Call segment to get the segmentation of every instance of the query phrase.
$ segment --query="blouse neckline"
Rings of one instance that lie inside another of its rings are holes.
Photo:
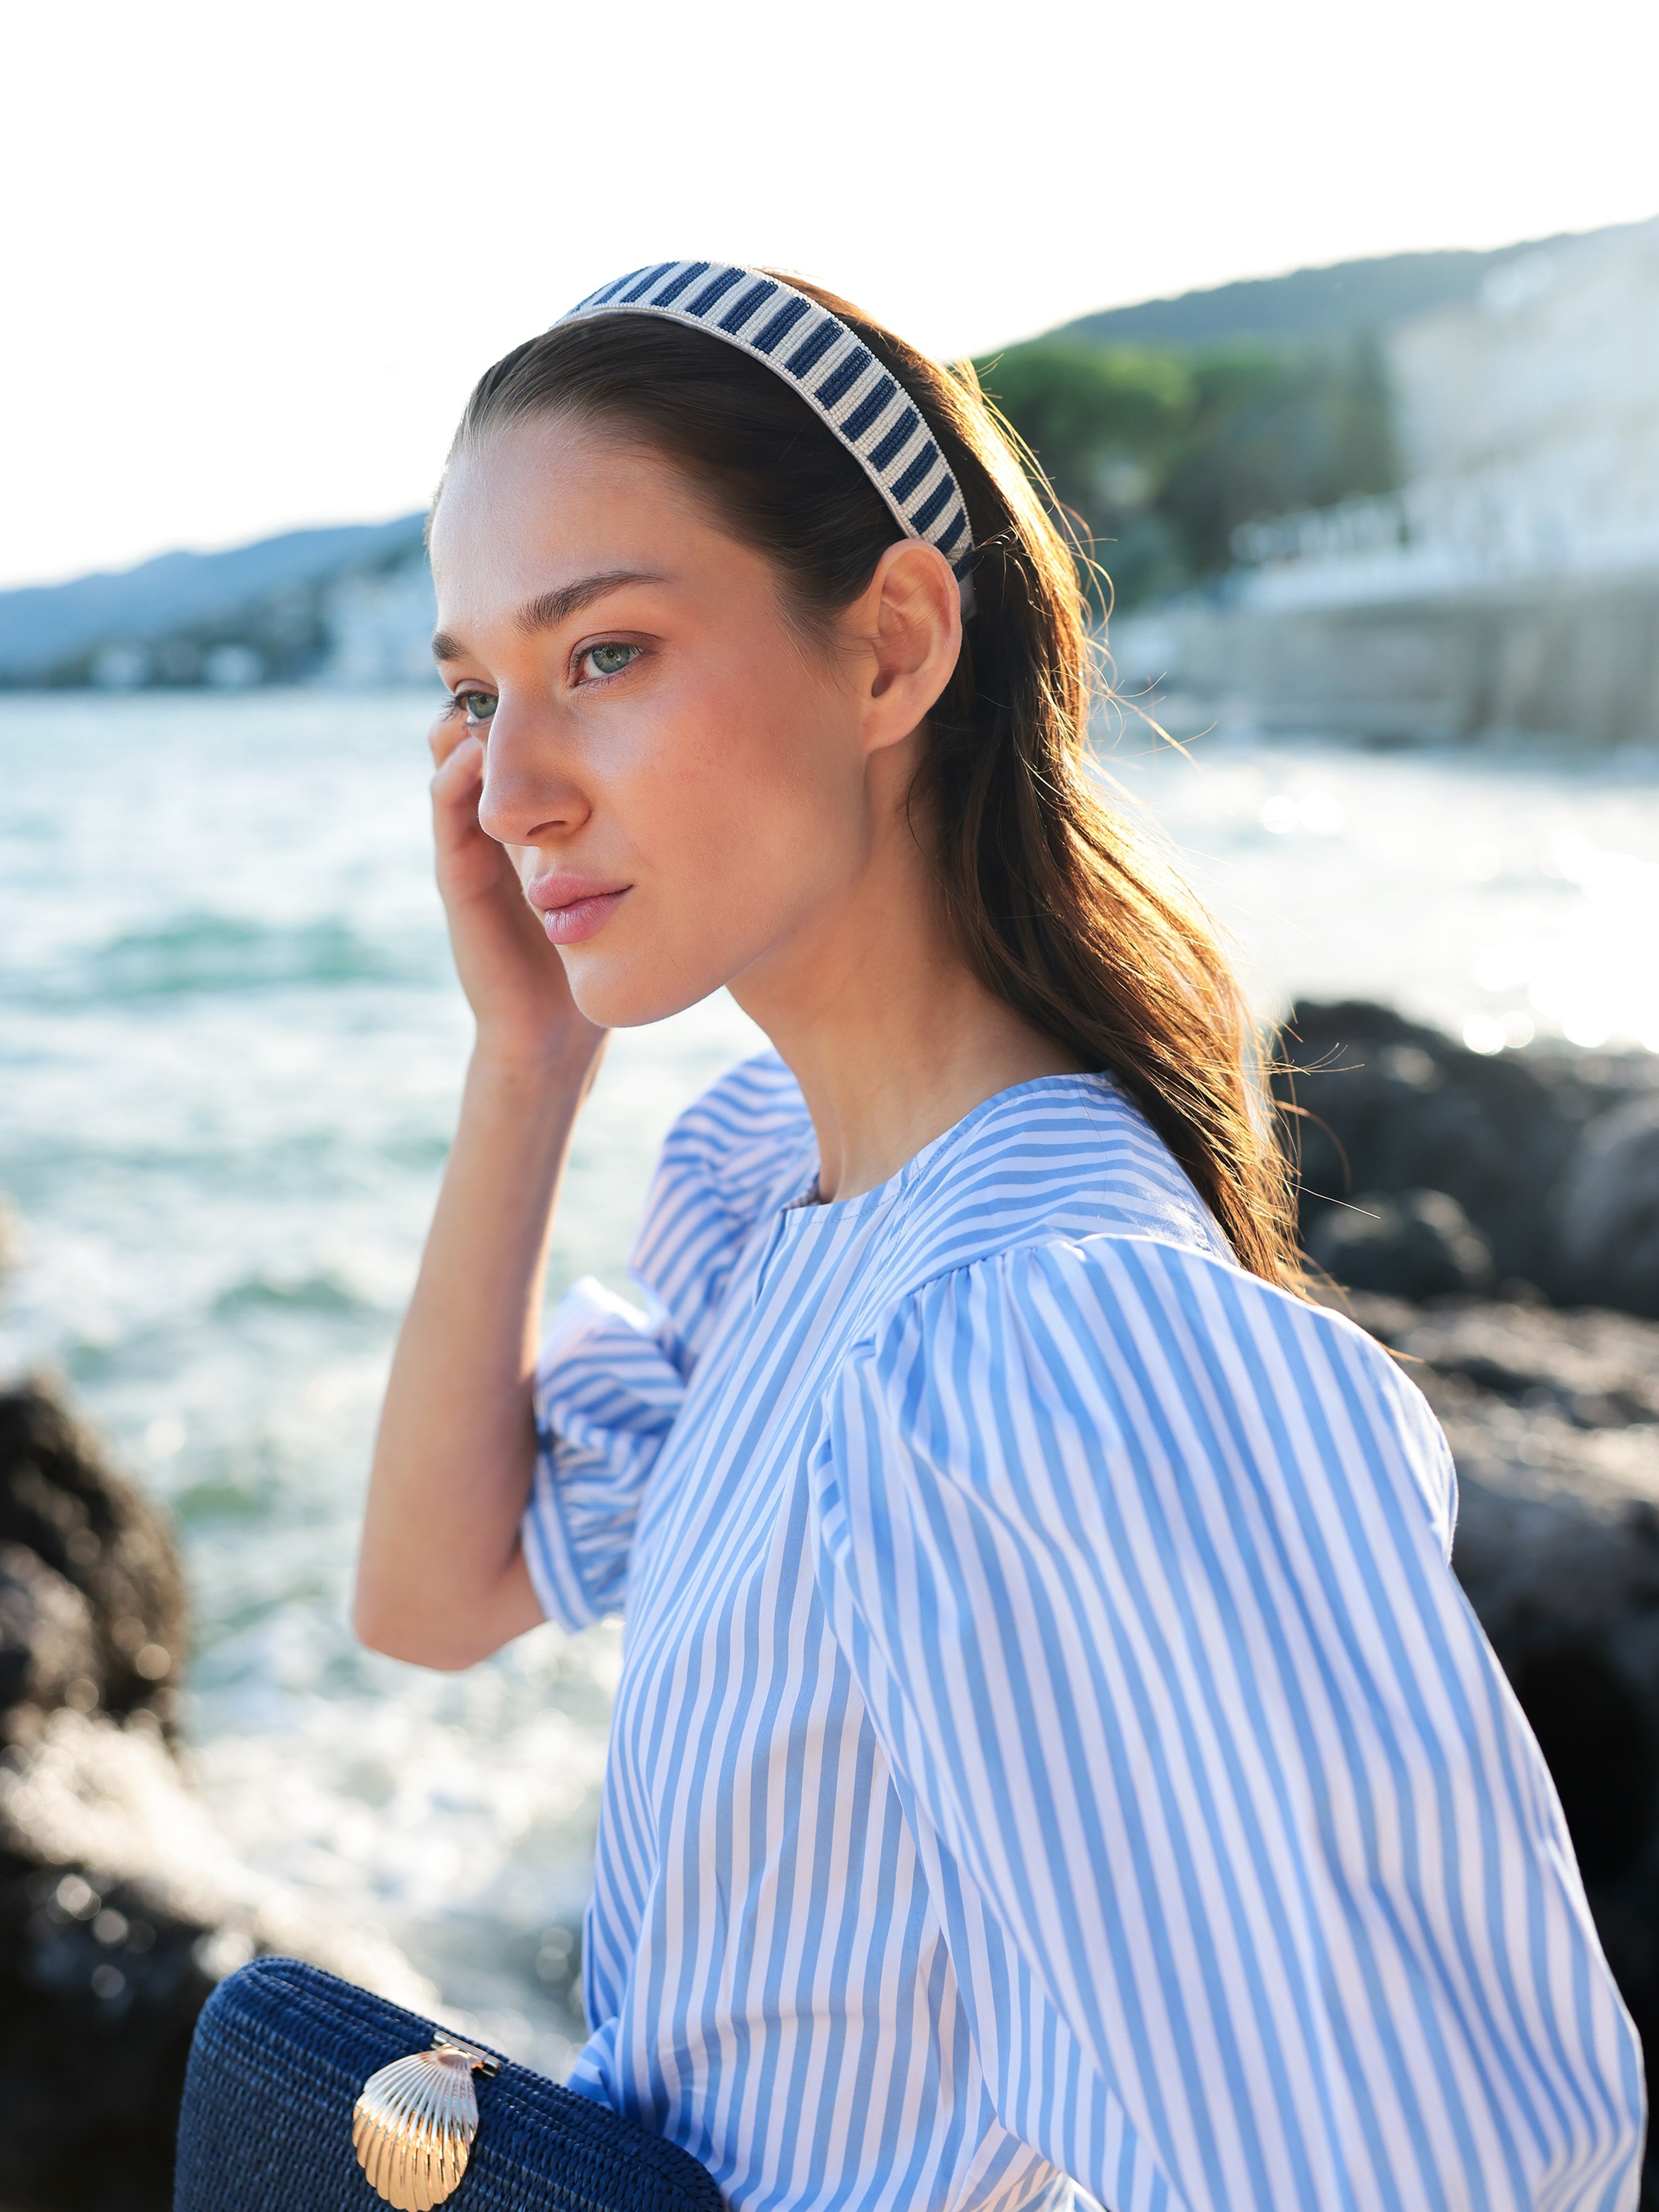
[[[942,1148],[968,1135],[991,1112],[1023,1095],[1056,1087],[1072,1086],[1098,1093],[1109,1089],[1113,1079],[1105,1072],[1059,1073],[1030,1078],[989,1095],[917,1152],[885,1181],[846,1200],[827,1200],[816,1197],[820,1168],[816,1164],[805,1181],[784,1200],[779,1212],[786,1220],[808,1220],[842,1225],[854,1224],[898,1199],[927,1170]]]

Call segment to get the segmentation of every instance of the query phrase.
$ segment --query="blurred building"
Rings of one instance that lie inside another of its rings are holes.
[[[1604,743],[1659,740],[1659,221],[1550,244],[1492,270],[1475,300],[1407,320],[1383,334],[1404,483],[1399,492],[1248,525],[1234,541],[1240,565],[1218,591],[1115,624],[1112,647],[1126,687],[1162,679],[1205,708],[1231,702],[1268,726],[1347,729],[1383,739],[1537,732]]]
[[[216,553],[172,552],[119,573],[91,574],[59,586],[29,587],[0,594],[0,686],[11,688],[94,686],[111,690],[198,686],[234,690],[258,684],[319,680],[389,683],[432,677],[428,642],[433,623],[432,592],[422,544],[424,517],[417,513],[385,524],[304,529]]]
[[[416,545],[393,566],[348,575],[332,583],[324,595],[320,617],[326,644],[318,673],[323,680],[363,687],[434,681],[430,640],[437,620],[433,584],[423,547]]]

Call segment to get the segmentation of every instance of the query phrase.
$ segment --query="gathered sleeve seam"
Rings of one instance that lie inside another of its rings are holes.
[[[603,1610],[594,1606],[567,1523],[551,1463],[552,1434],[538,1419],[537,1425],[537,1457],[531,1495],[521,1521],[521,1542],[532,1589],[546,1618],[574,1634],[603,1619]]]

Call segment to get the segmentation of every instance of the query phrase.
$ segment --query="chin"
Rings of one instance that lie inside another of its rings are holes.
[[[728,980],[723,972],[703,973],[640,955],[606,954],[597,945],[560,949],[572,995],[583,1018],[605,1029],[623,1029],[646,1025],[670,1018],[709,996]]]

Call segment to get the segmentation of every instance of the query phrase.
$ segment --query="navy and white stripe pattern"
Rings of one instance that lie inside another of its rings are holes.
[[[701,260],[666,262],[632,272],[598,289],[559,319],[562,323],[599,314],[641,313],[668,318],[735,345],[786,380],[863,466],[906,535],[938,547],[958,579],[963,618],[972,615],[974,549],[966,506],[953,472],[909,394],[848,325],[829,309],[781,280],[745,266]]]
[[[557,1316],[536,1388],[542,1452],[523,1540],[544,1608],[573,1629],[621,1606],[626,1631],[584,1958],[590,2034],[571,2086],[650,2124],[704,2160],[737,2212],[972,2212],[1065,2205],[1073,2184],[1119,2212],[1624,2212],[1636,2204],[1644,2104],[1638,2043],[1602,1960],[1554,1792],[1533,1739],[1447,1565],[1455,1497],[1446,1444],[1419,1394],[1369,1338],[1241,1272],[1171,1156],[1107,1078],[1046,1078],[990,1099],[878,1189],[840,1205],[811,1204],[815,1147],[799,1091],[769,1054],[726,1077],[670,1136],[635,1258],[649,1310],[579,1286]]]

